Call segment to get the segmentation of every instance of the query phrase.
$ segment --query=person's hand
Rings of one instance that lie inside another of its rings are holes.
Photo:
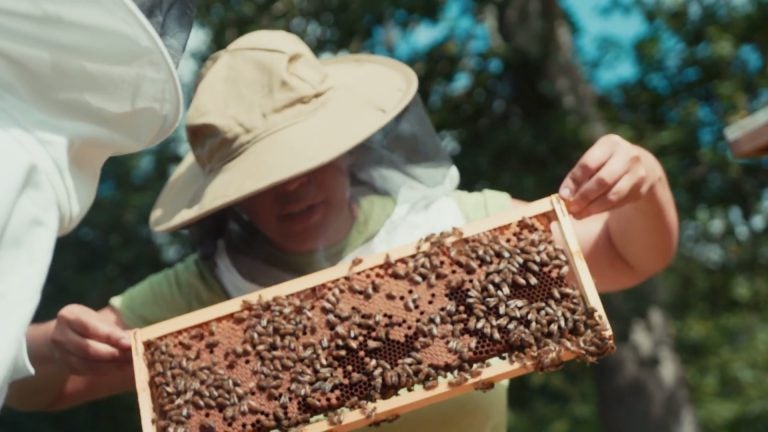
[[[655,157],[646,150],[625,140],[618,135],[605,135],[590,147],[566,176],[559,189],[560,196],[566,201],[569,211],[576,217],[580,219],[594,214],[620,207],[643,198],[662,175],[663,171]]]
[[[75,375],[103,374],[113,372],[115,368],[122,367],[130,364],[131,346],[128,332],[95,311],[85,306],[77,304],[70,304],[59,310],[50,338],[51,354],[58,363]]]

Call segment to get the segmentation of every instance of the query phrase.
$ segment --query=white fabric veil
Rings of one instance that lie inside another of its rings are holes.
[[[368,194],[387,195],[395,200],[395,209],[374,237],[341,259],[346,261],[355,257],[384,251],[414,241],[430,233],[446,230],[464,223],[464,216],[451,195],[459,184],[459,173],[452,161],[447,146],[440,140],[417,94],[398,116],[350,152],[352,161],[350,167],[353,200],[358,200]],[[216,273],[230,296],[238,296],[300,276],[288,270],[275,267],[259,258],[258,244],[266,240],[257,234],[255,240],[245,248],[241,247],[235,252],[220,241],[215,254]],[[228,226],[229,238],[247,236],[256,230],[245,217],[233,217]],[[323,251],[318,251],[318,260],[330,266],[336,264],[331,257],[322,256]]]

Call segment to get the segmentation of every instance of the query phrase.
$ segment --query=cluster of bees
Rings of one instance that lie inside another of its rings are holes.
[[[561,367],[564,350],[591,362],[613,350],[612,338],[595,310],[585,304],[581,294],[568,280],[568,258],[539,220],[526,218],[514,224],[465,238],[458,230],[429,236],[418,243],[416,254],[355,273],[359,260],[353,261],[347,276],[291,295],[253,302],[244,301],[240,312],[145,343],[157,427],[159,431],[292,430],[322,418],[337,426],[349,410],[358,410],[372,421],[393,421],[395,417],[377,418],[375,402],[420,387],[429,392],[443,382],[454,388],[481,376],[492,358],[506,358],[513,364],[547,372]],[[488,379],[473,384],[477,390],[489,390],[494,384]]]

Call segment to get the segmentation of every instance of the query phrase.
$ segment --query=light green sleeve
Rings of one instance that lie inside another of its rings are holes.
[[[512,198],[508,193],[489,189],[485,189],[478,192],[470,192],[458,190],[453,192],[453,196],[467,221],[469,222],[487,217],[498,212],[509,209],[512,204]]]
[[[130,327],[139,328],[226,300],[226,295],[211,271],[206,265],[201,262],[197,254],[193,254],[175,265],[152,275],[130,288],[121,294],[111,298],[109,304],[119,312],[124,322]]]

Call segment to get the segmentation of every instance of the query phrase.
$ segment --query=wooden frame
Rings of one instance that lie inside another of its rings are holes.
[[[731,151],[735,157],[743,158],[758,157],[768,154],[768,107],[765,107],[726,127],[724,133]]]
[[[268,300],[276,296],[288,295],[347,275],[350,267],[347,262],[244,296],[235,298],[140,329],[132,330],[133,361],[137,394],[141,415],[142,430],[146,432],[154,431],[152,398],[149,385],[149,373],[144,358],[144,342],[216,319],[240,311],[243,299],[257,299]],[[521,207],[494,215],[488,218],[470,223],[461,228],[466,237],[512,223],[526,217],[542,215],[554,216],[552,228],[559,237],[564,249],[567,253],[576,283],[582,294],[586,305],[595,308],[597,315],[603,322],[607,336],[611,336],[611,329],[576,236],[571,220],[564,203],[556,194]],[[481,375],[460,386],[452,387],[442,380],[436,388],[428,391],[418,388],[375,403],[377,409],[374,418],[367,418],[358,409],[346,413],[343,424],[333,426],[324,420],[307,425],[302,429],[309,432],[330,430],[343,431],[358,428],[375,421],[383,420],[454,396],[475,390],[475,385],[482,382],[496,382],[525,374],[533,371],[531,366],[503,361],[484,368]],[[362,262],[354,267],[357,271],[384,264],[387,254],[382,253],[361,258]],[[387,253],[394,260],[416,253],[418,246],[414,243],[393,249]],[[561,357],[565,361],[574,358],[574,353],[567,352]]]

